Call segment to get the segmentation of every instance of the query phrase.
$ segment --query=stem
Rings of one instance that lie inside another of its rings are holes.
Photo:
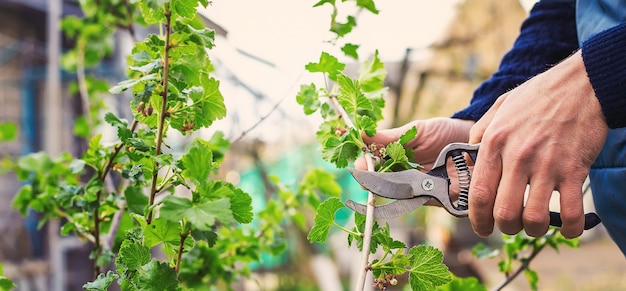
[[[349,234],[356,236],[363,236],[363,234],[355,232],[345,228],[342,226],[333,221],[333,225],[343,231]]]
[[[373,229],[374,219],[375,197],[373,193],[368,191],[366,214],[366,219],[364,228],[362,252],[358,278],[355,286],[355,290],[363,290],[365,285],[366,276],[369,269],[369,262],[370,248]],[[333,94],[330,98],[331,103],[338,112],[348,127],[352,128],[356,128],[356,127],[343,107],[339,103],[337,99]],[[375,171],[374,161],[366,148],[365,159],[368,171]]]
[[[168,84],[169,64],[170,34],[171,12],[167,11],[165,14],[166,19],[165,28],[165,34],[164,57],[163,64],[164,64],[162,81],[163,85],[163,91],[161,92],[162,102],[159,118],[158,130],[156,143],[155,156],[161,155],[161,146],[163,142],[163,138],[165,122],[167,110]],[[152,180],[148,207],[154,205],[155,196],[157,192],[157,184],[159,165],[155,160],[154,164]],[[150,224],[153,216],[153,212],[151,209],[146,220],[148,224]]]
[[[189,232],[185,232],[180,234],[180,243],[177,256],[177,260],[175,268],[175,272],[178,274],[180,267],[182,256],[184,249],[184,245],[185,241],[189,234]]]
[[[77,80],[79,89],[79,93],[83,109],[83,114],[87,123],[90,128],[92,124],[90,108],[91,108],[89,95],[85,72],[85,50],[86,42],[83,38],[79,38],[77,45],[77,71]]]
[[[532,253],[529,256],[526,260],[522,260],[522,263],[517,270],[510,275],[494,289],[498,291],[503,289],[504,287],[510,283],[519,275],[525,270],[527,270],[531,261],[536,257],[539,253],[547,244],[548,243],[543,243],[545,244],[542,244],[538,247],[533,249]],[[550,235],[551,236],[556,235],[558,229],[554,229]]]

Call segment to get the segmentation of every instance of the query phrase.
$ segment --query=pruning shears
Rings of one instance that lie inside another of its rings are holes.
[[[443,148],[430,171],[424,172],[413,169],[396,172],[377,172],[349,169],[352,175],[361,186],[378,196],[395,200],[393,202],[374,207],[374,218],[388,219],[406,214],[416,209],[432,199],[440,203],[447,212],[456,217],[468,217],[468,201],[471,178],[471,172],[466,157],[475,162],[477,157],[480,144],[452,143]],[[452,161],[458,177],[459,197],[457,202],[452,201],[450,194],[451,179],[448,174],[448,160]],[[601,222],[596,213],[586,213],[584,230],[592,228]],[[347,199],[346,205],[353,210],[362,214],[366,213],[367,206]],[[560,213],[550,211],[550,225],[560,227],[562,223]]]

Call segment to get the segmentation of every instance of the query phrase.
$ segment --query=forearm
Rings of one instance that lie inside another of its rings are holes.
[[[521,27],[520,33],[511,50],[503,57],[498,70],[487,80],[480,85],[475,91],[469,106],[453,115],[452,117],[476,121],[482,117],[500,95],[516,87],[532,77],[544,71],[573,53],[578,47],[576,32],[575,8],[567,3],[551,3],[541,2],[535,5]]]
[[[626,23],[622,23],[615,27],[608,29],[593,36],[583,43],[582,48],[582,55],[589,79],[599,101],[608,126],[611,128],[620,128],[626,126]]]

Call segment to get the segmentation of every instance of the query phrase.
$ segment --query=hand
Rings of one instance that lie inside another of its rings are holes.
[[[533,78],[511,91],[501,96],[492,107],[471,129],[469,143],[481,142],[479,154],[473,171],[469,194],[469,217],[474,230],[480,237],[492,234],[494,223],[505,234],[517,234],[523,227],[528,235],[536,237],[546,234],[549,226],[548,206],[553,190],[560,192],[560,210],[563,223],[561,233],[567,238],[577,237],[583,232],[584,216],[582,197],[582,186],[592,164],[602,148],[608,132],[608,128],[602,114],[600,105],[591,86],[579,51],[553,68]],[[530,185],[528,197],[524,208],[524,197],[526,185]]]
[[[414,126],[417,128],[417,136],[412,140],[408,142],[405,146],[414,150],[415,156],[415,161],[422,166],[426,172],[431,169],[442,148],[453,142],[467,142],[469,138],[469,132],[474,122],[466,120],[439,117],[430,119],[413,121],[397,128],[378,131],[373,137],[364,136],[364,141],[369,144],[378,143],[385,145],[398,140],[400,136]],[[366,170],[367,168],[364,157],[362,157],[355,161],[355,168]],[[457,198],[459,192],[458,183],[451,185],[450,190],[453,201]],[[455,181],[456,172],[453,165],[450,162],[452,169],[449,171],[451,180]],[[427,202],[427,205],[441,205],[434,202]]]
[[[474,122],[466,120],[439,117],[425,120],[416,120],[396,128],[378,131],[373,137],[364,136],[364,141],[368,144],[378,143],[385,145],[398,140],[400,136],[413,127],[417,127],[417,136],[412,140],[408,142],[405,146],[414,150],[416,162],[423,166],[426,171],[431,168],[442,148],[453,142],[467,142],[469,138],[469,132]],[[355,163],[355,167],[359,169],[367,169],[364,159],[360,157]]]

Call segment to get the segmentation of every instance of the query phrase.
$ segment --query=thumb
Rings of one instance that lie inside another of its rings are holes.
[[[485,131],[490,124],[492,120],[502,103],[507,99],[508,93],[501,95],[485,114],[471,127],[469,135],[469,143],[472,144],[481,142],[483,136]]]

